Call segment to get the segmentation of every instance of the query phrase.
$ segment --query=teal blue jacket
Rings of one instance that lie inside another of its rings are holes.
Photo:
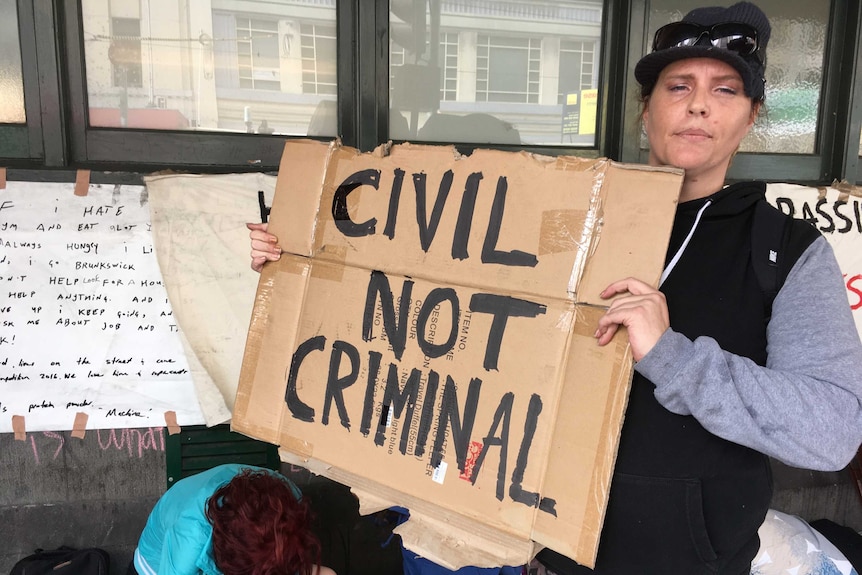
[[[134,565],[140,575],[223,575],[215,563],[212,544],[212,527],[205,515],[206,502],[218,488],[226,484],[244,469],[277,473],[269,470],[248,465],[225,464],[183,479],[170,488],[159,500],[150,515],[140,538],[134,557]],[[285,477],[297,498],[302,497],[299,489]]]

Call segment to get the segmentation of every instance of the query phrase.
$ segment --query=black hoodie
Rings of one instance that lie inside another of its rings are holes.
[[[694,417],[673,414],[656,401],[654,384],[636,371],[624,423],[595,572],[603,574],[686,575],[714,573],[747,574],[759,546],[757,533],[768,508],[773,491],[769,459],[759,452],[718,437],[704,429]],[[724,350],[751,359],[763,366],[766,361],[766,326],[768,321],[765,295],[751,265],[751,228],[757,202],[765,202],[765,183],[745,182],[729,186],[709,197],[679,204],[665,264],[672,269],[660,288],[666,294],[672,329],[693,340],[703,335],[713,337]],[[590,572],[546,550],[538,557],[557,573]],[[819,235],[812,227],[796,250],[797,257]]]

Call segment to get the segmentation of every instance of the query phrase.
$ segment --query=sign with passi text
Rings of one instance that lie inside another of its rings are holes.
[[[269,223],[285,253],[278,262],[265,265],[259,283],[232,423],[234,430],[281,445],[283,457],[321,470],[329,476],[411,510],[411,516],[446,522],[452,546],[432,549],[420,541],[406,541],[407,546],[447,566],[525,563],[539,542],[589,565],[594,561],[632,368],[627,341],[623,333],[608,346],[598,347],[593,334],[605,303],[597,295],[612,281],[631,275],[658,282],[681,181],[680,171],[622,166],[602,159],[556,158],[483,150],[462,157],[450,147],[400,145],[366,154],[335,144],[293,140],[286,145]],[[639,193],[622,197],[636,186]]]
[[[843,274],[849,304],[853,313],[857,328],[862,337],[862,190],[853,186],[817,188],[788,184],[768,184],[767,189],[767,199],[784,213],[809,222],[822,233],[832,247]]]

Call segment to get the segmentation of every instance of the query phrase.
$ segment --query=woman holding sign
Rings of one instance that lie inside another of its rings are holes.
[[[639,60],[634,73],[642,88],[642,120],[650,145],[649,164],[675,166],[686,171],[660,289],[633,277],[608,285],[601,295],[611,302],[594,335],[603,346],[625,325],[636,365],[595,571],[602,574],[675,575],[748,573],[759,544],[757,534],[773,496],[769,456],[794,466],[820,470],[842,469],[853,457],[862,438],[862,346],[851,315],[840,270],[828,242],[808,223],[789,219],[766,203],[764,182],[724,183],[730,162],[757,117],[765,99],[765,59],[771,28],[765,14],[752,3],[740,2],[729,7],[698,8],[656,32],[651,53]],[[253,269],[280,256],[279,244],[263,225],[250,225]],[[562,574],[591,571],[547,550],[538,556],[552,571]]]
[[[819,470],[840,470],[853,458],[862,436],[862,346],[852,318],[840,271],[828,242],[804,221],[791,221],[779,228],[785,237],[766,254],[786,278],[773,300],[758,277],[758,237],[766,233],[763,212],[765,183],[743,182],[725,186],[726,171],[741,141],[751,128],[764,101],[764,65],[771,24],[754,4],[741,2],[729,7],[698,8],[656,32],[651,52],[637,63],[635,75],[642,88],[643,124],[650,143],[649,164],[682,167],[686,173],[659,290],[633,277],[610,284],[600,295],[612,300],[595,333],[600,346],[608,343],[621,325],[626,327],[636,365],[599,551],[596,573],[682,574],[713,573],[748,574],[758,547],[757,533],[773,495],[768,455],[793,466]],[[539,556],[557,572],[579,572],[582,568],[564,565],[549,554]]]

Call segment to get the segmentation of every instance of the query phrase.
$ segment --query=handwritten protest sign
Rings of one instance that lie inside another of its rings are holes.
[[[618,165],[608,161],[479,150],[462,158],[452,148],[403,145],[364,154],[336,144],[292,140],[285,147],[269,224],[285,252],[280,261],[265,266],[259,282],[232,423],[234,430],[280,445],[283,459],[304,465],[384,501],[410,507],[412,520],[445,524],[446,536],[405,541],[406,546],[447,566],[518,564],[528,560],[538,542],[590,565],[594,560],[631,374],[631,357],[624,332],[607,347],[597,347],[593,334],[604,303],[598,293],[612,281],[631,275],[658,282],[682,178],[679,171]]]
[[[13,431],[14,423],[23,424],[23,431],[62,431],[77,427],[95,429],[164,426],[166,412],[174,412],[180,426],[203,423],[178,333],[153,250],[146,191],[142,186],[90,185],[88,195],[74,195],[74,184],[10,182],[0,193],[0,353],[0,432]]]

